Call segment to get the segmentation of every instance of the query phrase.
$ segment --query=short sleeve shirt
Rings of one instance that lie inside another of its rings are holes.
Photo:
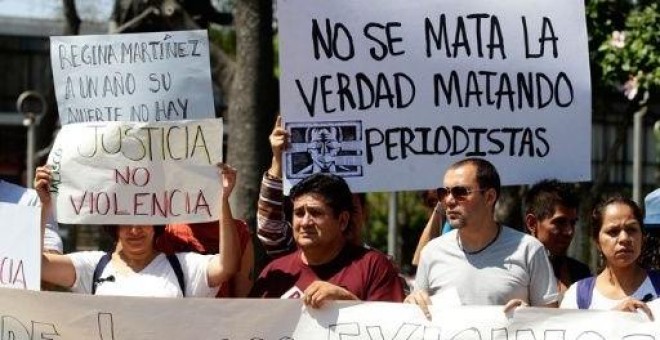
[[[137,273],[120,273],[114,268],[112,260],[108,263],[99,277],[101,282],[97,283],[96,295],[110,295],[156,297],[182,297],[178,281],[174,270],[164,254],[160,253],[147,266]],[[210,261],[218,259],[215,255],[203,255],[192,253],[176,253],[177,257],[180,261],[186,285],[186,297],[212,297],[216,295],[218,287],[208,287],[207,270]],[[72,287],[72,292],[91,294],[93,273],[100,259],[106,253],[99,251],[86,251],[67,254],[74,266],[76,274],[76,279]],[[107,280],[110,276],[113,280]]]
[[[512,299],[520,299],[532,306],[541,306],[556,302],[558,297],[556,280],[548,257],[542,244],[533,237],[503,226],[499,236],[494,243],[480,253],[471,255],[463,251],[458,244],[456,229],[429,242],[422,251],[415,281],[415,290],[425,290],[431,297],[446,288],[453,288],[457,290],[462,303],[468,305],[503,305]]]
[[[613,308],[623,301],[623,299],[611,299],[605,296],[594,286],[591,304],[588,309],[609,310]],[[565,292],[564,297],[559,308],[578,309],[577,300],[577,282],[569,287],[569,289]],[[630,297],[641,301],[648,293],[656,299],[658,297],[650,279],[647,277],[638,288]]]
[[[321,280],[342,287],[357,296],[362,301],[380,301],[399,302],[403,301],[403,283],[397,271],[385,255],[375,250],[347,244],[335,259],[328,263],[316,266],[310,266],[301,261],[301,249],[273,261],[263,270],[256,282],[250,295],[254,297],[279,298],[286,297],[288,292],[295,290],[302,293],[314,281]]]

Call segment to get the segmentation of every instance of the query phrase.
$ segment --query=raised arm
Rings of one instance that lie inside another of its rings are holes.
[[[248,229],[247,231],[247,225],[243,226],[237,225],[238,228],[244,228],[247,238],[243,251],[242,257],[240,261],[240,267],[236,275],[232,278],[231,293],[233,297],[247,297],[254,283],[256,274],[254,272],[254,246]],[[240,242],[241,237],[239,237]]]
[[[282,184],[282,167],[281,160],[283,151],[287,146],[288,134],[282,125],[281,117],[278,116],[274,127],[269,138],[273,155],[270,168],[263,176],[258,203],[257,218],[257,236],[269,256],[277,256],[289,252],[295,248],[292,232],[290,224],[286,220],[284,212],[284,198]]]
[[[271,146],[272,156],[271,165],[267,173],[271,176],[277,178],[281,179],[283,174],[282,165],[281,161],[283,152],[288,146],[288,140],[289,136],[286,130],[284,129],[281,116],[278,115],[274,126],[269,137],[269,141]]]
[[[34,185],[41,202],[41,251],[42,255],[41,274],[41,280],[64,287],[72,287],[76,278],[75,268],[68,256],[49,252],[44,250],[44,237],[47,218],[52,208],[52,202],[49,190],[50,189],[51,171],[47,165],[36,169]]]
[[[238,271],[240,259],[238,255],[240,253],[238,235],[229,202],[229,198],[232,192],[236,182],[236,170],[228,165],[222,164],[220,170],[223,188],[220,203],[219,234],[219,248],[220,252],[218,261],[211,261],[207,273],[209,286],[215,287],[227,281]]]
[[[419,260],[421,251],[428,242],[432,239],[440,235],[440,229],[443,221],[442,206],[440,202],[438,202],[431,215],[420,237],[413,257],[412,263],[415,267],[419,264]]]

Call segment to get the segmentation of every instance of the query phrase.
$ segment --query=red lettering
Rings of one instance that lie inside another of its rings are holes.
[[[147,185],[150,181],[150,173],[148,169],[143,167],[139,167],[131,170],[127,165],[123,174],[117,169],[114,170],[115,178],[115,183],[129,185],[134,185],[139,187],[143,187]],[[137,181],[140,180],[140,182]]]
[[[117,199],[117,193],[113,193],[113,197],[114,203],[113,201],[114,209],[114,214],[117,215],[129,215],[129,212],[125,210],[123,210],[119,207],[119,203]]]
[[[143,211],[138,212],[139,207],[143,206],[144,204],[145,203],[141,200],[146,196],[151,195],[150,193],[136,193],[134,197],[134,215],[141,215],[145,216],[149,215],[148,211],[146,212],[141,212]]]
[[[80,215],[80,213],[84,204],[84,201],[88,193],[86,190],[81,198],[80,197],[79,204],[76,204],[76,202],[73,197],[74,196],[70,196],[70,201],[76,214],[76,215]]]
[[[13,266],[13,262],[9,259],[7,257],[3,257],[1,262],[0,263],[0,284],[5,285],[9,284],[11,276],[11,270]],[[10,262],[8,271],[8,274],[5,270],[5,261],[6,263],[8,259]],[[9,280],[5,281],[5,279],[6,278]]]
[[[15,260],[4,256],[0,262],[0,285],[7,286],[16,286],[18,283],[22,289],[27,289],[27,284],[24,271],[24,266],[22,260]],[[14,271],[14,266],[16,268]]]
[[[199,211],[200,209],[205,210],[206,210],[206,214],[210,217],[211,215],[210,208],[205,198],[203,191],[200,189],[197,197],[196,204],[194,212],[196,214],[200,213]]]
[[[132,194],[132,203],[130,199],[123,202],[119,194],[115,192],[91,192],[85,191],[79,196],[70,196],[69,199],[71,206],[76,215],[90,214],[88,215],[116,216],[135,215],[145,216],[174,217],[193,214],[204,214],[212,217],[210,206],[201,188],[196,192],[189,192],[178,189],[172,189],[159,192],[140,192]],[[144,172],[146,180],[149,176]]]
[[[27,289],[27,285],[25,277],[23,261],[19,260],[16,272],[15,273],[12,281],[12,285],[16,285],[16,283],[18,283],[22,284],[23,289]]]
[[[115,183],[122,184],[129,184],[130,182],[130,168],[126,165],[124,175],[122,175],[120,171],[117,169],[114,170],[115,176]],[[122,183],[120,183],[120,178],[121,180]]]
[[[177,189],[173,189],[169,196],[169,205],[168,203],[169,208],[170,209],[168,209],[172,217],[173,216],[180,216],[180,214],[174,212],[173,205],[175,204],[173,204],[175,200],[174,199],[174,194],[177,193],[181,193],[181,191]]]
[[[150,174],[149,170],[143,167],[139,167],[134,170],[132,174],[132,179],[134,185],[141,187],[143,187],[150,182]],[[138,183],[136,179],[136,175],[138,174],[138,170],[142,170],[143,176],[141,184]]]
[[[158,195],[157,194],[153,194],[152,198],[152,215],[154,216],[157,214],[163,217],[167,217],[168,215],[168,199],[167,192],[165,191],[162,196],[162,201],[161,203],[158,199]]]
[[[101,215],[107,215],[110,210],[111,207],[110,202],[110,198],[108,194],[104,192],[99,192],[101,193],[97,193],[97,196],[95,208],[96,212]]]

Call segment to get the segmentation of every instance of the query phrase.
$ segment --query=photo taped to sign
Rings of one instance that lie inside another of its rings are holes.
[[[318,172],[331,173],[344,177],[363,177],[363,146],[362,123],[358,121],[335,121],[333,122],[309,122],[287,123],[286,128],[290,135],[290,148],[285,155],[287,167],[287,177],[293,179],[301,179]]]

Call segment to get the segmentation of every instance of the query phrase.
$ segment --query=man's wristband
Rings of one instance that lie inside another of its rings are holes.
[[[282,181],[282,178],[279,176],[274,175],[270,173],[270,170],[268,170],[267,172],[266,170],[265,176],[267,179],[275,181]]]

